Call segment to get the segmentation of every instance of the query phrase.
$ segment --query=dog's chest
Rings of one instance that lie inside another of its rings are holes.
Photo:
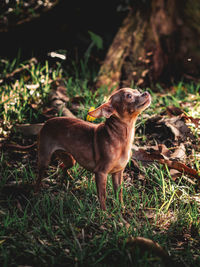
[[[131,156],[131,151],[132,145],[134,138],[134,129],[130,134],[128,138],[126,143],[124,143],[124,145],[118,158],[116,161],[116,163],[112,171],[112,173],[122,170],[125,168]]]

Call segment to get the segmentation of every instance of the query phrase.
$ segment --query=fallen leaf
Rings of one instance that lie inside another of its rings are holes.
[[[176,148],[173,153],[171,153],[170,157],[173,159],[178,159],[183,161],[184,159],[185,161],[186,155],[186,151],[185,147],[183,143],[180,143],[179,147]]]
[[[146,134],[150,135],[151,137],[156,139],[162,142],[163,141],[169,140],[174,141],[182,141],[182,142],[190,138],[191,140],[195,140],[195,138],[188,126],[184,123],[184,118],[180,117],[174,117],[168,118],[158,115],[160,116],[154,116],[148,119],[145,124],[145,128]]]
[[[49,95],[49,99],[51,103],[51,106],[57,110],[57,112],[64,116],[72,118],[76,118],[76,117],[66,106],[66,105],[69,101],[69,97],[67,95],[67,88],[66,88],[64,80],[60,79],[58,79],[51,83],[51,91]]]
[[[190,116],[184,115],[183,118],[187,121],[191,121],[191,123],[193,123],[196,127],[200,127],[200,118],[194,118]]]
[[[184,164],[180,162],[171,160],[165,159],[163,155],[158,153],[159,152],[154,152],[150,153],[141,148],[137,150],[139,151],[133,151],[132,159],[140,161],[143,163],[148,163],[156,161],[164,165],[166,164],[169,168],[175,169],[190,176],[195,178],[200,179],[200,176],[196,170],[191,168]]]
[[[45,107],[42,113],[45,117],[49,119],[50,118],[55,117],[57,112],[55,108],[56,107],[49,107],[51,108]]]
[[[17,132],[21,132],[23,134],[28,136],[29,135],[38,135],[39,132],[44,124],[45,123],[39,123],[35,124],[16,124],[15,128]]]
[[[169,256],[168,252],[163,249],[158,243],[150,239],[149,239],[142,237],[129,237],[126,242],[126,247],[133,251],[135,247],[137,247],[141,248],[142,251],[150,251],[154,253],[158,256],[161,257],[166,265],[167,266],[173,266],[174,262],[172,261],[171,256]]]
[[[183,112],[181,109],[174,106],[168,106],[166,109],[167,114],[169,117],[178,116],[184,113]]]
[[[182,174],[180,171],[174,169],[170,169],[170,171],[169,171],[171,176],[173,180],[175,180],[183,175]]]
[[[77,113],[82,109],[84,109],[84,105],[85,101],[84,97],[78,96],[76,96],[70,99],[70,110],[72,110],[72,112]]]
[[[200,176],[197,171],[191,168],[180,162],[167,160],[161,159],[158,161],[163,164],[167,164],[169,168],[175,169],[190,176],[195,178],[200,179]]]

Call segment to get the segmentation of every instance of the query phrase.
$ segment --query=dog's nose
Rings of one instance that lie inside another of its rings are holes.
[[[147,97],[145,96],[149,95],[149,93],[147,91],[143,93],[142,96],[143,97]]]

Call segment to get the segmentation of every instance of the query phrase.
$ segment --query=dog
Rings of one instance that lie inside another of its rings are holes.
[[[134,138],[136,121],[139,114],[149,106],[151,102],[151,95],[147,92],[141,93],[137,90],[129,88],[122,88],[111,95],[108,101],[87,114],[95,118],[106,117],[105,122],[97,124],[84,121],[80,119],[63,117],[58,117],[50,119],[46,122],[39,133],[38,144],[38,177],[36,183],[36,190],[39,190],[44,173],[51,159],[52,154],[55,153],[63,162],[66,169],[70,168],[77,162],[86,169],[94,173],[96,184],[98,197],[101,209],[106,211],[106,187],[108,174],[112,174],[112,180],[115,194],[119,193],[119,199],[123,205],[122,187],[123,177],[123,172],[131,156],[131,149]]]

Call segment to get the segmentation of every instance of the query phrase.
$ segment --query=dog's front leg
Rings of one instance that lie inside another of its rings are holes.
[[[123,196],[122,189],[123,175],[123,171],[123,170],[116,173],[112,174],[112,179],[114,190],[114,191],[116,195],[116,197],[118,192],[119,199],[123,206]],[[118,190],[119,186],[120,188],[119,193]]]
[[[98,196],[100,204],[102,210],[106,210],[106,203],[105,205],[106,199],[106,191],[107,177],[107,173],[98,172],[100,173],[96,173],[95,176],[97,191]]]

